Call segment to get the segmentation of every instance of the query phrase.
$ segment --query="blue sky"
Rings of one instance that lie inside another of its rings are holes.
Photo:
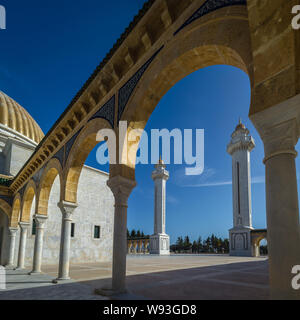
[[[28,110],[46,133],[66,107],[142,6],[143,1],[133,0],[128,1],[70,0],[34,1],[0,0],[0,4],[6,6],[7,16],[7,31],[0,30],[0,89],[12,97]],[[178,236],[188,234],[193,240],[199,236],[205,237],[212,233],[224,237],[228,237],[228,230],[232,225],[231,158],[226,152],[226,146],[240,116],[249,129],[256,142],[256,147],[251,154],[252,175],[253,221],[254,227],[261,228],[266,226],[264,186],[263,146],[257,133],[248,118],[250,99],[250,90],[248,76],[243,72],[230,66],[213,66],[193,73],[175,85],[162,99],[153,113],[145,130],[168,128],[205,129],[205,172],[200,176],[188,177],[184,175],[184,166],[171,165],[167,168],[170,172],[170,178],[167,184],[167,230],[173,243]],[[138,165],[136,169],[136,178],[138,185],[130,197],[128,212],[128,227],[140,229],[149,234],[153,232],[153,183],[151,179],[152,165]],[[89,165],[104,169],[96,163],[95,149],[85,163]]]

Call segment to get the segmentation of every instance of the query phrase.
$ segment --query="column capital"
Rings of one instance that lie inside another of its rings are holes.
[[[17,230],[18,232],[18,227],[10,227],[8,228],[9,230],[10,236],[16,236]]]
[[[35,215],[33,216],[37,223],[37,227],[40,228],[44,227],[44,225],[48,218],[46,215],[37,214],[33,214]]]
[[[58,207],[60,208],[63,215],[63,218],[66,220],[70,220],[71,222],[71,217],[74,211],[78,206],[78,204],[76,203],[65,201],[63,200],[58,203]]]
[[[111,178],[107,181],[107,185],[111,190],[113,192],[115,199],[115,205],[118,206],[126,206],[127,208],[127,204],[128,198],[132,191],[136,185],[136,181],[123,177],[118,175]]]
[[[297,154],[295,147],[297,143],[300,135],[300,94],[279,104],[251,116],[250,117],[260,136],[264,143],[265,155],[264,163],[273,157],[282,154],[293,154],[296,158]]]
[[[19,224],[19,225],[22,230],[29,229],[30,225],[30,223],[28,222],[24,222],[20,221]]]

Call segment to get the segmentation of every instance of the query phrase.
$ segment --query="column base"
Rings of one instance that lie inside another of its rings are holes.
[[[166,234],[155,234],[150,236],[150,254],[163,255],[170,255],[170,249],[169,251],[170,244],[169,246],[170,241],[169,236]]]
[[[40,271],[32,271],[27,274],[29,275],[40,275],[43,273]]]
[[[23,270],[25,269],[25,267],[17,267],[13,269],[16,271],[21,270]]]
[[[242,227],[235,227],[229,230],[229,234],[230,250],[229,255],[231,256],[252,257],[253,257],[253,252],[251,244],[251,232],[252,228]]]
[[[4,266],[5,268],[5,269],[9,270],[13,270],[16,268],[14,267],[16,266],[9,264]]]
[[[101,288],[99,289],[95,289],[94,292],[96,295],[107,296],[109,297],[115,295],[127,293],[127,290],[126,289],[122,290],[115,290],[111,288]]]
[[[69,277],[66,277],[62,278],[57,278],[52,280],[52,283],[56,284],[60,282],[67,282],[71,280],[71,278]]]

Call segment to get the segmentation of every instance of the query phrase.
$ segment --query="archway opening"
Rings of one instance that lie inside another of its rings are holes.
[[[184,129],[205,129],[205,164],[203,174],[196,176],[186,176],[185,171],[188,164],[174,165],[174,139],[171,139],[170,148],[171,152],[170,159],[173,164],[166,164],[166,168],[169,172],[169,178],[166,184],[166,233],[170,235],[170,243],[177,253],[176,258],[185,253],[182,263],[182,269],[189,268],[189,263],[200,266],[203,260],[207,263],[206,259],[207,253],[214,259],[219,259],[223,253],[228,255],[229,243],[228,230],[233,227],[232,188],[232,159],[226,152],[227,145],[230,141],[231,135],[238,123],[240,116],[254,138],[256,146],[251,154],[252,188],[253,193],[252,204],[253,226],[260,228],[265,228],[264,166],[261,160],[263,156],[263,145],[255,129],[248,118],[248,113],[250,102],[250,82],[247,74],[234,67],[219,65],[202,69],[189,75],[176,84],[166,93],[152,112],[145,129],[149,138],[151,129],[166,129],[170,131],[176,128],[180,129],[184,135]],[[154,183],[150,177],[155,168],[153,163],[148,165],[142,165],[136,164],[135,169],[137,184],[129,200],[128,213],[128,229],[143,230],[145,234],[151,236],[153,232],[154,220]],[[163,268],[173,267],[171,260],[160,259]],[[182,248],[176,250],[178,238],[182,238]],[[140,108],[138,119],[142,122],[142,112]],[[193,149],[195,154],[195,131],[194,133]],[[147,113],[152,110],[152,106],[148,105]],[[138,150],[138,159],[140,154]]]
[[[264,238],[259,242],[259,252],[260,256],[267,256],[268,254],[268,245],[267,240],[268,239]]]
[[[1,209],[0,210],[0,265],[5,265],[7,261],[8,247],[8,232],[7,232],[9,224],[9,218],[7,214]]]
[[[70,202],[76,203],[77,207],[72,215],[72,229],[70,259],[70,271],[72,276],[73,266],[80,263],[93,263],[100,262],[107,263],[110,269],[111,267],[113,236],[113,213],[114,199],[112,193],[106,183],[109,178],[110,149],[109,142],[106,142],[106,137],[110,137],[111,132],[109,123],[101,118],[96,118],[89,122],[80,132],[77,136],[69,153],[65,168],[65,175],[64,200]]]

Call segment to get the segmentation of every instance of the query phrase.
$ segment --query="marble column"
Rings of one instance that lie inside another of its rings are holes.
[[[20,236],[20,240],[18,258],[18,262],[17,269],[24,269],[25,265],[25,259],[26,245],[28,232],[30,225],[29,223],[25,222],[19,222],[20,229],[21,231]]]
[[[300,95],[277,106],[264,111],[250,118],[259,132],[264,143],[265,155],[264,161],[266,174],[266,200],[267,222],[267,233],[269,260],[269,271],[271,299],[300,299],[300,290],[293,289],[291,283],[293,277],[292,270],[293,266],[300,265],[300,233],[297,182],[295,159],[297,155],[295,148],[299,137],[300,101]]]
[[[98,293],[106,295],[125,292],[126,290],[126,266],[127,244],[127,204],[129,196],[136,185],[136,181],[120,176],[116,176],[111,178],[107,181],[107,184],[112,191],[115,200],[114,223],[113,246],[113,255],[112,278],[112,288],[106,289],[105,288],[95,291]]]
[[[60,251],[59,268],[59,272],[57,280],[66,280],[70,279],[69,274],[70,249],[71,237],[71,230],[72,216],[74,211],[78,205],[74,203],[62,201],[57,204],[61,210],[62,214],[62,219],[61,238]]]
[[[6,267],[13,267],[14,263],[15,250],[16,238],[17,233],[18,229],[17,227],[10,227],[8,228],[9,232],[9,244],[8,261]]]
[[[41,273],[42,255],[43,245],[43,241],[44,233],[45,223],[48,217],[44,215],[34,214],[34,218],[36,222],[36,231],[34,247],[33,268],[33,270],[29,274],[33,275]]]

